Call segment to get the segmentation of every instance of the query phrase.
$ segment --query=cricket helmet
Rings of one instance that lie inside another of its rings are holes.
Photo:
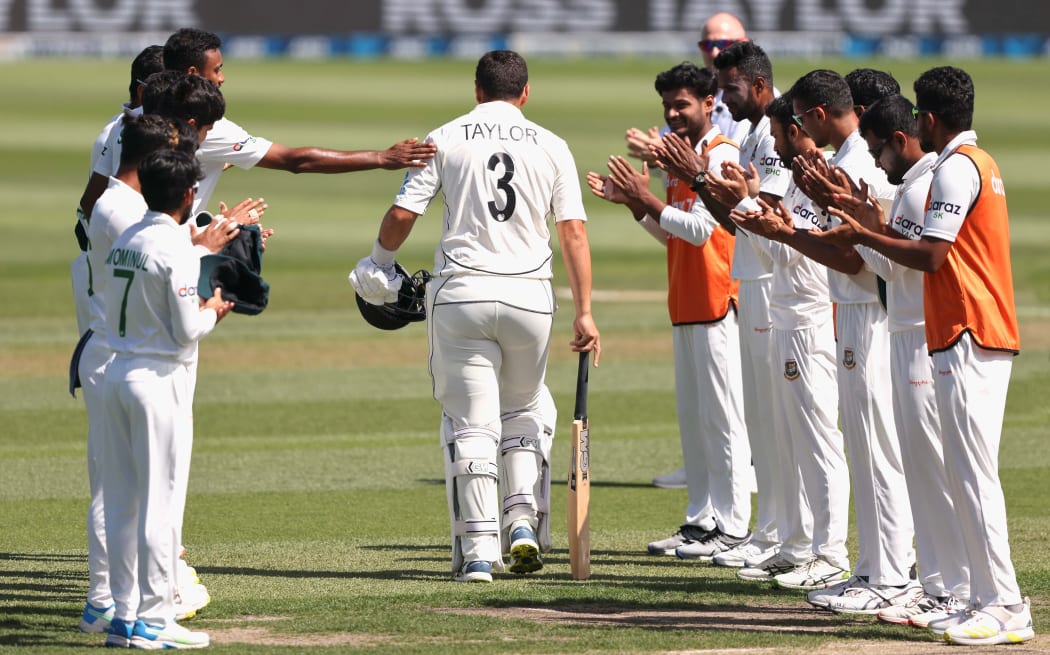
[[[397,300],[380,305],[370,304],[355,292],[357,306],[364,320],[374,327],[384,330],[397,330],[412,322],[424,321],[426,317],[425,300],[425,287],[431,276],[427,270],[419,270],[412,276],[399,263],[394,262],[395,271],[402,281]]]

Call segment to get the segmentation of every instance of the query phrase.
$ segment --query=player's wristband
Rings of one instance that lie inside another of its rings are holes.
[[[389,250],[383,247],[377,238],[375,242],[370,257],[376,265],[385,266],[391,265],[395,262],[396,250]]]

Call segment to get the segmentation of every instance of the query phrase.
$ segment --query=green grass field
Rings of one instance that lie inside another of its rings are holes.
[[[448,524],[436,427],[439,414],[427,374],[425,332],[420,326],[382,334],[360,320],[346,275],[374,238],[380,218],[398,189],[401,173],[381,171],[334,176],[228,170],[214,201],[264,195],[270,205],[264,223],[276,229],[263,270],[272,287],[270,307],[260,317],[231,317],[202,344],[196,412],[196,439],[185,532],[189,555],[215,600],[191,626],[211,632],[215,651],[253,653],[269,650],[494,653],[650,652],[713,650],[917,653],[941,647],[923,632],[809,611],[800,595],[739,582],[732,571],[644,555],[645,542],[668,535],[680,522],[685,492],[654,489],[648,480],[679,463],[663,252],[618,208],[587,197],[595,273],[595,314],[603,335],[603,364],[591,376],[593,577],[585,583],[569,579],[564,532],[564,487],[554,485],[555,548],[541,574],[525,578],[502,576],[489,586],[453,584],[448,573]],[[127,62],[36,61],[0,64],[0,231],[0,576],[0,643],[46,653],[101,645],[102,638],[75,631],[86,588],[86,419],[82,403],[65,393],[67,360],[77,337],[67,270],[74,253],[73,211],[86,179],[90,142],[127,94]],[[1044,159],[1048,150],[1046,63],[962,62],[975,78],[980,141],[1000,162],[1010,201],[1015,283],[1024,351],[1015,363],[1000,457],[1013,552],[1022,590],[1032,596],[1037,632],[1050,624],[1048,404],[1044,392],[1050,384],[1050,229],[1046,228]],[[229,116],[256,134],[287,144],[376,149],[425,132],[470,108],[474,62],[230,62],[226,63]],[[533,61],[529,116],[567,138],[582,174],[624,150],[623,130],[660,123],[660,105],[651,80],[676,61]],[[568,311],[558,315],[548,381],[562,412],[554,455],[556,482],[567,473],[567,436],[575,371]],[[440,213],[434,209],[422,219],[398,258],[411,270],[430,266]],[[908,93],[916,74],[943,61],[821,61],[841,73],[867,64],[894,72]],[[817,63],[775,62],[777,84],[782,90]],[[1017,651],[1048,649],[1043,635]]]

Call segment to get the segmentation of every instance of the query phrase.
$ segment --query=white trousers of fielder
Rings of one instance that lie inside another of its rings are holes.
[[[776,416],[781,429],[778,433],[782,444],[774,451],[782,457],[780,485],[776,495],[781,499],[779,533],[783,537],[779,555],[793,564],[805,563],[817,553],[838,567],[849,569],[845,542],[848,525],[849,480],[843,447],[843,439],[837,423],[837,396],[832,325],[829,321],[822,325],[794,330],[773,330],[774,354],[780,370],[774,385]]]
[[[709,529],[717,526],[722,532],[739,537],[747,535],[751,513],[750,482],[751,454],[744,422],[739,349],[739,336],[735,311],[731,309],[725,319],[712,323],[672,326],[675,361],[675,386],[678,423],[687,479],[688,499],[685,523]]]
[[[886,312],[878,302],[842,303],[837,305],[838,369],[840,417],[847,448],[854,500],[858,547],[855,575],[866,576],[871,584],[902,585],[907,583],[915,555],[912,547],[914,530],[900,450],[892,412],[892,393],[888,323]]]
[[[940,597],[950,594],[963,601],[970,598],[969,571],[963,540],[947,480],[942,435],[934,387],[935,381],[933,361],[928,352],[924,326],[890,334],[894,399],[892,403],[914,523],[919,579],[928,594]]]
[[[117,355],[107,369],[104,390],[107,424],[103,471],[106,533],[110,568],[110,581],[115,604],[115,618],[130,621],[140,619],[150,624],[164,626],[174,620],[174,591],[176,527],[174,521],[178,440],[187,411],[185,407],[189,393],[189,373],[186,366],[173,360]]]
[[[950,349],[933,354],[936,376],[934,385],[944,441],[944,454],[948,480],[970,568],[971,607],[1016,605],[1022,602],[1010,553],[1005,502],[998,473],[998,455],[1008,387],[1012,369],[1013,354],[981,349],[966,332]]]
[[[771,290],[771,278],[757,280],[741,280],[739,286],[739,324],[742,384],[744,396],[744,414],[751,451],[758,494],[756,522],[751,541],[761,547],[770,547],[780,543],[781,538],[777,533],[778,512],[776,495],[777,468],[783,464],[777,459],[772,410],[773,396],[772,383],[775,372],[772,365],[771,324],[769,305]]]

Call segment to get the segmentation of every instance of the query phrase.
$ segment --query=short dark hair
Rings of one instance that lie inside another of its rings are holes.
[[[191,66],[202,70],[205,65],[208,51],[221,49],[222,43],[221,39],[214,33],[195,28],[181,28],[170,36],[164,46],[163,59],[165,68],[169,70],[176,70],[186,73]]]
[[[881,98],[900,93],[900,86],[898,82],[890,73],[870,68],[858,68],[844,76],[851,93],[853,104],[868,107]]]
[[[183,72],[172,70],[165,70],[153,74],[146,78],[142,101],[143,114],[159,113],[173,86],[187,75]]]
[[[528,71],[526,62],[520,54],[509,50],[496,50],[485,53],[476,64],[475,82],[488,100],[502,100],[515,99],[521,96],[528,81]]]
[[[784,94],[777,97],[766,106],[765,115],[778,122],[785,128],[793,124],[793,112],[791,94]]]
[[[142,194],[149,209],[162,212],[169,212],[180,207],[185,192],[195,185],[202,176],[200,165],[194,156],[176,150],[162,149],[153,152],[145,156],[138,166],[138,174]]]
[[[763,49],[752,41],[740,41],[732,44],[717,55],[713,61],[714,67],[719,70],[725,70],[734,67],[751,81],[760,78],[764,79],[771,88],[774,84],[772,66],[769,58]]]
[[[795,82],[790,92],[793,98],[810,107],[821,105],[831,114],[837,116],[853,111],[853,101],[849,86],[843,77],[837,72],[827,69],[817,69],[806,74]]]
[[[144,85],[149,76],[164,69],[162,60],[163,46],[157,45],[151,45],[142,50],[134,59],[131,66],[131,78],[129,86],[129,96],[132,104],[137,103],[137,93],[139,85]]]
[[[155,113],[188,121],[193,120],[198,128],[204,125],[212,125],[223,117],[225,112],[225,100],[218,86],[206,78],[194,75],[184,75],[175,82],[160,99]]]
[[[120,162],[121,166],[140,163],[147,155],[157,150],[166,149],[179,150],[194,155],[199,145],[196,131],[184,121],[160,116],[155,114],[145,114],[134,118],[125,118],[121,135],[122,143]]]
[[[916,94],[916,106],[921,110],[936,114],[948,129],[955,131],[971,130],[974,104],[974,88],[972,78],[964,70],[949,66],[943,66],[931,69],[923,73],[914,83],[913,87]]]
[[[912,137],[918,137],[917,125],[912,112],[913,105],[910,100],[899,94],[887,96],[872,103],[861,116],[859,128],[862,133],[870,133],[880,139],[887,139],[895,132],[899,131]]]
[[[654,85],[657,93],[662,94],[668,91],[674,91],[684,88],[688,89],[697,98],[702,99],[716,94],[718,88],[716,76],[711,70],[699,67],[690,61],[686,61],[657,75]]]

